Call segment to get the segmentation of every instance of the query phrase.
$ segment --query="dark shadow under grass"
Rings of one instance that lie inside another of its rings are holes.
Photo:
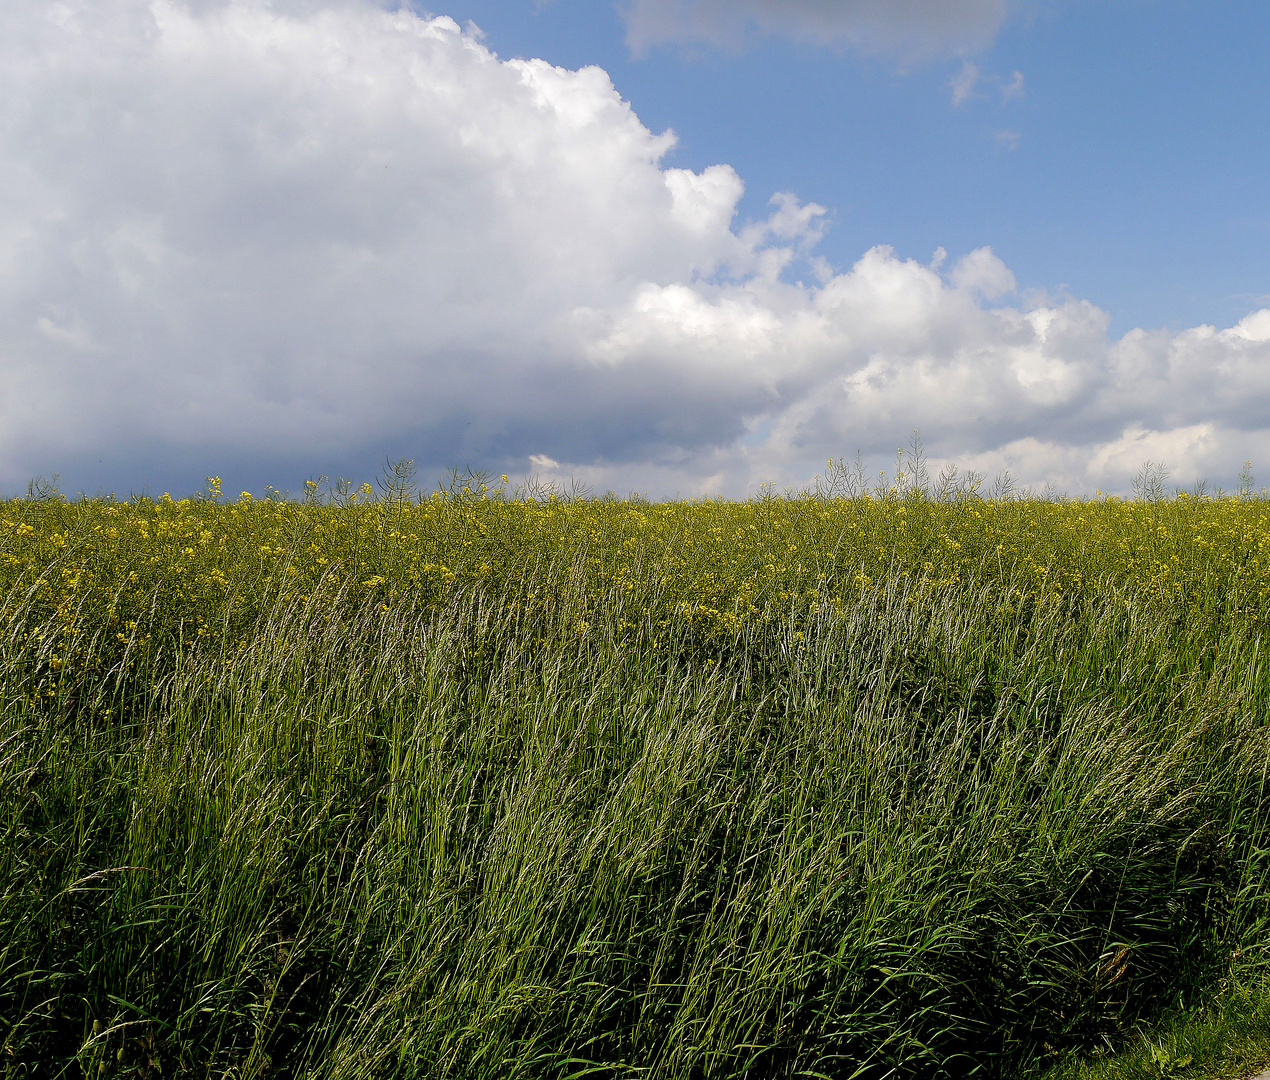
[[[1171,1011],[1162,1018],[1104,1046],[1101,1053],[1082,1053],[1047,1072],[1047,1080],[1158,1080],[1175,1077],[1185,1080],[1246,1080],[1270,1066],[1270,988],[1263,979],[1222,989],[1207,998],[1199,1009]]]

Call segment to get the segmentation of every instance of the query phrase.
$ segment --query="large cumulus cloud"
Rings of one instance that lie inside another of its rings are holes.
[[[206,472],[234,470],[257,487],[318,471],[372,468],[380,455],[576,473],[603,487],[742,493],[761,481],[802,482],[828,454],[883,451],[917,426],[934,454],[1079,490],[1122,485],[1144,457],[1167,458],[1177,473],[1217,471],[1269,447],[1264,419],[1270,387],[1270,312],[1256,312],[1234,327],[1107,336],[1107,315],[1088,302],[1019,295],[1013,275],[987,248],[925,265],[878,247],[840,274],[814,256],[826,212],[781,193],[763,221],[737,221],[742,180],[724,163],[695,173],[665,165],[674,134],[649,132],[599,68],[565,71],[541,61],[502,60],[456,23],[353,0],[60,0],[14,0],[0,15],[0,488],[57,469],[82,488],[193,484]]]
[[[487,434],[568,430],[584,415],[606,443],[577,432],[576,452],[626,454],[673,411],[720,436],[757,391],[737,385],[731,404],[688,400],[683,386],[650,400],[582,360],[580,309],[605,310],[645,282],[753,271],[763,238],[730,230],[741,181],[726,165],[696,173],[658,167],[674,136],[646,130],[600,69],[566,72],[539,61],[500,61],[452,22],[357,5],[200,4],[107,0],[103,3],[17,3],[4,16],[3,205],[7,472],[58,449],[72,453],[140,437],[200,447],[233,441],[276,450],[353,442],[372,430],[427,432],[474,422]],[[629,421],[613,432],[618,407]]]

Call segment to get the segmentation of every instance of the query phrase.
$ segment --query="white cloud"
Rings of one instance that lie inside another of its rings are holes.
[[[924,266],[879,246],[839,274],[813,254],[827,211],[782,192],[762,222],[735,220],[743,182],[727,164],[695,172],[661,167],[674,135],[649,132],[599,68],[565,71],[539,61],[503,61],[455,24],[357,1],[19,0],[0,14],[0,488],[10,491],[35,473],[59,471],[79,487],[194,486],[208,471],[279,486],[345,466],[362,477],[390,455],[577,476],[600,489],[743,493],[763,481],[804,483],[828,455],[885,453],[917,426],[933,455],[1079,491],[1125,487],[1142,459],[1164,460],[1182,482],[1270,449],[1270,310],[1254,312],[1231,329],[1139,330],[1110,341],[1107,315],[1090,303],[1019,292],[1012,271],[987,247]]]
[[[951,91],[951,99],[954,107],[959,107],[966,103],[973,95],[975,87],[980,77],[980,69],[978,65],[968,60],[963,62],[961,66],[951,79],[949,84]]]
[[[963,60],[959,67],[950,78],[948,83],[952,105],[957,109],[972,100],[990,98],[990,91],[994,89],[1003,103],[1023,97],[1025,82],[1022,72],[1015,70],[1008,80],[999,75],[985,75],[979,65],[969,60]]]
[[[1013,274],[1003,262],[995,255],[990,247],[983,247],[970,252],[960,260],[953,269],[950,278],[955,287],[976,293],[989,301],[1017,291],[1017,283]]]
[[[787,207],[779,207],[768,235],[740,239],[731,226],[742,183],[725,164],[697,174],[658,166],[675,138],[648,132],[599,68],[565,71],[539,61],[501,61],[447,18],[428,20],[357,4],[83,2],[14,4],[0,14],[0,208],[0,236],[8,240],[0,298],[8,393],[1,442],[6,476],[72,451],[149,439],[213,457],[216,447],[250,444],[262,453],[322,453],[381,431],[467,429],[474,409],[487,443],[529,427],[556,428],[562,412],[591,409],[598,423],[586,450],[624,453],[623,439],[653,438],[654,416],[610,436],[629,394],[591,375],[575,313],[619,304],[649,281],[692,281],[720,270],[743,275],[787,256],[762,250],[800,232]]]
[[[630,46],[639,53],[656,44],[692,41],[736,46],[751,30],[832,44],[847,44],[869,52],[896,54],[909,59],[960,52],[984,46],[991,41],[1007,17],[1006,0],[630,0],[623,8]]]
[[[1231,338],[1240,338],[1252,342],[1265,342],[1270,341],[1270,310],[1262,309],[1247,316],[1229,330]]]

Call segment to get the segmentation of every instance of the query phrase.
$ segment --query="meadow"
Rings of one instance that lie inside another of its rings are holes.
[[[214,477],[198,498],[64,499],[47,490],[0,503],[0,1067],[5,1076],[611,1078],[1028,1076],[1124,1039],[1168,1014],[1270,978],[1270,679],[1262,648],[1270,613],[1270,501],[1247,492],[1080,500],[1025,498],[946,485],[828,483],[817,493],[672,503],[514,491],[478,475],[420,495],[403,463],[377,488],[312,482],[299,499],[224,498]]]

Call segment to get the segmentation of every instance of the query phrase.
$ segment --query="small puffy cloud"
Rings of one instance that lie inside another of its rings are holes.
[[[968,60],[963,62],[961,66],[950,80],[951,99],[954,107],[959,107],[966,103],[972,96],[980,77],[980,69],[978,65]]]
[[[1017,283],[1013,274],[1005,264],[995,255],[990,247],[983,247],[970,252],[960,260],[953,269],[950,276],[952,283],[958,288],[973,292],[988,300],[994,300],[1004,295],[1017,291]]]
[[[877,246],[840,272],[814,255],[828,212],[779,192],[761,221],[737,219],[743,180],[725,163],[696,172],[662,166],[675,136],[648,130],[601,69],[563,70],[539,60],[502,60],[458,24],[360,0],[15,0],[0,11],[0,489],[11,491],[35,474],[61,472],[73,488],[192,490],[209,471],[226,476],[226,486],[296,486],[306,474],[369,475],[386,456],[416,458],[426,470],[460,463],[579,479],[599,490],[743,494],[763,482],[804,484],[829,455],[885,456],[916,427],[934,458],[1076,491],[1125,488],[1144,459],[1166,463],[1180,483],[1270,452],[1270,310],[1257,310],[1230,328],[1140,329],[1111,341],[1107,314],[1090,302],[1019,291],[1013,273],[988,247],[922,264]]]
[[[995,94],[1004,103],[1023,96],[1025,79],[1021,71],[1015,70],[1008,79],[998,75],[985,75],[979,65],[969,60],[964,60],[950,78],[948,84],[952,106],[956,109],[975,99],[989,99]]]
[[[1003,100],[1008,101],[1023,96],[1025,79],[1021,71],[1015,70],[1009,80],[999,80],[999,90]]]
[[[662,43],[700,42],[729,46],[739,44],[749,32],[775,34],[832,45],[849,45],[868,52],[896,55],[910,59],[952,54],[980,48],[991,42],[1007,17],[1006,0],[629,0],[622,9],[628,30],[628,42],[637,53]]]

